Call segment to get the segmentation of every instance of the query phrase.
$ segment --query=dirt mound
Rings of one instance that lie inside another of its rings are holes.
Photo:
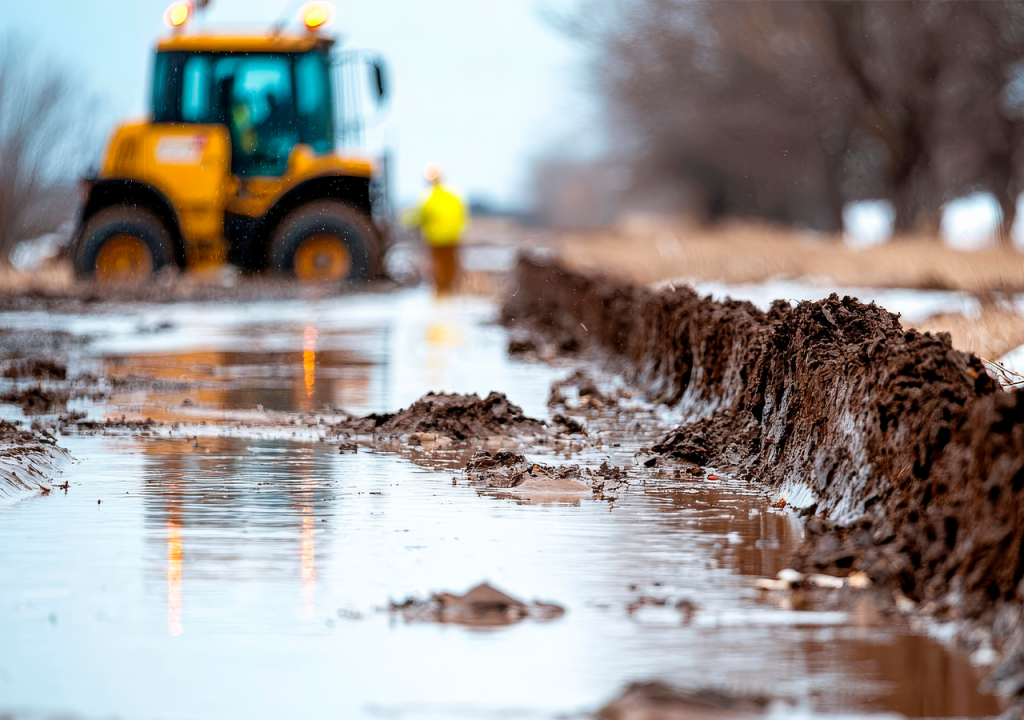
[[[544,621],[561,617],[565,610],[556,604],[537,602],[525,603],[498,590],[486,583],[482,583],[462,595],[447,593],[434,594],[427,600],[409,598],[400,604],[392,603],[390,607],[391,612],[400,612],[407,621],[421,621],[458,624],[480,627],[492,627],[512,624],[528,618]]]
[[[559,267],[523,259],[517,269],[521,289],[502,309],[505,324],[533,328],[544,336],[573,336],[582,347],[597,345],[629,361],[633,378],[659,400],[678,406],[688,421],[663,439],[655,449],[663,455],[700,464],[730,465],[762,479],[797,502],[802,494],[816,510],[835,518],[864,512],[910,479],[926,478],[933,459],[967,415],[971,405],[998,389],[977,358],[954,350],[946,335],[933,336],[902,328],[897,317],[876,306],[837,296],[794,306],[778,300],[766,313],[745,302],[715,302],[683,287],[657,292],[570,273]]]
[[[400,411],[381,422],[379,417],[374,419],[374,426],[381,434],[397,436],[424,433],[447,437],[457,441],[486,438],[496,436],[513,436],[534,435],[546,433],[544,422],[526,416],[520,407],[510,402],[504,394],[493,392],[482,400],[478,395],[440,394],[429,393],[406,409]]]
[[[910,481],[893,489],[874,511],[841,528],[826,520],[808,522],[808,541],[798,554],[805,566],[836,572],[864,571],[875,580],[892,582],[912,599],[933,601],[940,616],[973,618],[992,612],[998,605],[1020,601],[1024,585],[1024,455],[1024,398],[1020,392],[994,394],[975,403],[967,417],[962,419],[942,447],[913,465]],[[1024,615],[1017,609],[1018,622],[1024,621]]]
[[[5,452],[14,452],[18,447],[43,443],[43,444],[54,445],[55,441],[51,438],[47,436],[41,436],[26,430],[19,426],[10,422],[4,420],[0,420],[0,446],[3,446]]]
[[[809,541],[801,555],[805,566],[836,571],[864,570],[874,581],[895,582],[905,594],[953,617],[977,619],[991,627],[997,614],[1014,619],[1003,630],[1004,649],[1011,654],[1024,650],[1024,635],[1011,630],[1024,625],[1024,402],[1018,393],[1003,393],[976,357],[953,349],[948,334],[933,335],[901,327],[898,316],[848,297],[796,304],[777,302],[765,313],[747,303],[713,301],[683,287],[654,291],[570,273],[559,267],[523,259],[518,267],[518,292],[502,310],[506,324],[532,329],[551,343],[570,336],[582,347],[598,347],[628,362],[634,380],[658,399],[678,406],[686,421],[654,447],[663,458],[731,468],[761,481],[805,514],[819,514],[808,523]],[[1014,687],[1024,688],[1024,671]]]
[[[769,700],[759,697],[748,698],[713,690],[704,690],[685,692],[660,682],[630,684],[619,698],[597,712],[596,720],[722,720],[757,717],[766,713]]]
[[[16,425],[0,419],[0,505],[30,494],[41,492],[48,494],[53,488],[54,479],[58,473],[57,461],[67,457],[66,451],[56,445],[56,441],[50,435],[27,431]]]

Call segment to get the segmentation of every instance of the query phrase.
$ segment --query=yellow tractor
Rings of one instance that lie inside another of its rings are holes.
[[[264,270],[308,281],[359,281],[380,274],[384,249],[379,212],[383,193],[372,160],[343,151],[339,137],[349,114],[336,112],[335,96],[350,100],[360,91],[380,106],[386,96],[381,62],[363,58],[367,69],[362,88],[346,86],[345,78],[356,78],[322,30],[334,10],[328,3],[308,3],[300,13],[306,30],[289,35],[277,29],[262,35],[193,34],[184,30],[195,6],[189,1],[174,3],[164,16],[173,33],[158,43],[154,60],[151,118],[118,126],[108,144],[99,172],[85,181],[87,193],[73,247],[76,275],[102,283],[138,282],[168,266],[199,269],[227,262],[248,270]]]

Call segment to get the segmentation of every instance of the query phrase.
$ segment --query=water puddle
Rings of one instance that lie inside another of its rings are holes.
[[[997,703],[978,691],[979,677],[964,660],[931,640],[851,614],[775,607],[751,588],[754,577],[774,577],[800,528],[743,483],[653,475],[614,500],[524,498],[469,486],[460,472],[434,464],[422,450],[339,452],[336,443],[201,434],[194,437],[66,436],[61,441],[77,460],[64,474],[71,488],[0,509],[0,711],[17,717],[136,718],[581,718],[614,698],[631,681],[659,679],[687,688],[712,687],[785,698],[803,709],[779,711],[777,717],[890,712],[912,717],[977,717],[997,714]],[[70,400],[71,406],[98,416],[131,413],[159,418],[216,421],[237,410],[307,411],[328,405],[355,413],[394,411],[429,391],[505,392],[530,415],[547,418],[549,385],[568,371],[508,360],[505,332],[489,323],[494,307],[481,300],[438,303],[418,290],[387,295],[230,306],[138,306],[116,316],[4,315],[0,323],[15,328],[63,329],[92,337],[69,361],[69,375],[86,372],[108,379],[108,398]],[[555,601],[568,611],[557,620],[487,630],[403,621],[387,603],[440,591],[463,592],[484,580],[523,600]],[[571,461],[594,466],[605,460],[627,466],[652,426],[628,428],[609,414],[607,445],[571,455]]]

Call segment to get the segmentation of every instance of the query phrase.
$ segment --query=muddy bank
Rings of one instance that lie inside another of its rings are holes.
[[[927,611],[977,621],[972,627],[994,629],[994,637],[973,632],[973,645],[992,644],[1008,661],[996,674],[1013,693],[1024,688],[1024,617],[1021,613],[1024,572],[1024,402],[1018,393],[1002,393],[975,356],[954,350],[947,335],[933,335],[902,327],[897,316],[847,297],[800,303],[776,302],[767,313],[743,302],[714,302],[682,287],[656,292],[526,259],[519,263],[514,292],[502,310],[505,325],[533,333],[540,342],[610,352],[636,383],[657,398],[678,408],[685,422],[657,443],[658,463],[687,462],[720,467],[758,480],[810,518],[807,543],[799,556],[807,569],[865,573],[875,582],[891,585]]]
[[[55,487],[56,478],[60,471],[60,462],[69,456],[49,435],[25,430],[9,422],[0,420],[0,505],[40,492],[49,494]]]

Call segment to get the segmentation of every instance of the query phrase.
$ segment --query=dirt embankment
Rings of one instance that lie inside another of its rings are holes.
[[[53,490],[55,479],[59,471],[58,462],[68,456],[49,435],[27,431],[7,421],[0,420],[0,505],[41,491],[46,495]]]
[[[679,407],[687,420],[655,446],[664,459],[728,467],[759,480],[813,517],[808,542],[801,554],[805,566],[843,572],[864,571],[875,581],[889,583],[935,612],[996,628],[996,647],[1010,657],[1023,649],[1024,551],[1024,398],[1000,390],[976,357],[952,349],[948,336],[902,329],[897,317],[878,307],[839,297],[793,305],[779,301],[766,313],[746,303],[710,301],[685,288],[656,292],[564,270],[558,266],[523,260],[502,317],[509,327],[529,330],[560,346],[599,347],[625,361],[637,382],[661,400]],[[1024,661],[1017,672],[1011,658],[1002,673],[1020,672],[1011,683],[1014,690],[1024,689]]]

